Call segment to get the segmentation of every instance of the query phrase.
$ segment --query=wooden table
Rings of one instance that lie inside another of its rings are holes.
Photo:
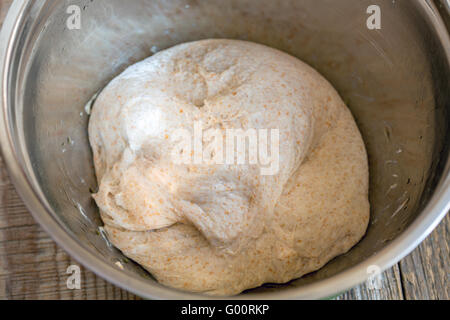
[[[0,158],[0,299],[139,299],[136,296],[114,286],[84,268],[74,260],[52,240],[49,236],[34,220],[17,194],[9,179],[3,163]],[[449,231],[450,219],[448,214],[439,226],[417,249],[395,266],[381,275],[381,289],[370,289],[369,285],[363,284],[338,297],[337,299],[450,299],[450,288],[448,278],[450,269]],[[66,281],[69,276],[66,272],[68,267],[73,264],[80,265],[82,274],[80,290],[71,290],[67,288]],[[8,8],[12,0],[0,0],[0,27]]]

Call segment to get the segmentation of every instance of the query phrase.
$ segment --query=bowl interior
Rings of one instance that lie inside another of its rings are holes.
[[[317,0],[211,0],[207,1],[189,0],[100,0],[40,1],[27,3],[26,14],[30,17],[20,30],[20,47],[15,76],[15,107],[12,120],[19,137],[24,165],[30,168],[28,174],[36,180],[55,218],[89,250],[111,265],[122,264],[124,271],[154,287],[155,280],[109,244],[103,231],[97,209],[90,195],[96,185],[87,133],[88,114],[85,106],[92,96],[129,65],[163,49],[182,42],[211,38],[227,38],[247,40],[268,45],[292,54],[313,66],[333,84],[353,112],[364,138],[369,155],[370,171],[371,222],[366,237],[349,252],[335,259],[319,271],[285,285],[268,285],[249,291],[257,294],[269,291],[280,291],[329,278],[357,264],[378,252],[399,235],[418,217],[433,192],[449,152],[443,145],[448,137],[449,67],[437,34],[428,21],[423,8],[412,1]],[[371,4],[378,4],[382,11],[381,30],[368,30],[366,23],[370,15],[366,10]],[[80,9],[80,28],[67,22],[77,12],[73,5]]]

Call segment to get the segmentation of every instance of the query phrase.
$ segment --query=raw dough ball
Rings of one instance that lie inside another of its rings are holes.
[[[99,207],[109,238],[123,253],[143,266],[163,284],[184,290],[215,295],[232,295],[268,282],[283,283],[320,268],[331,259],[349,250],[364,235],[369,217],[367,156],[361,136],[351,114],[331,85],[313,69],[292,56],[268,47],[248,42],[231,40],[206,40],[179,45],[161,52],[132,66],[108,84],[96,100],[90,120],[89,133],[100,190],[94,196]],[[191,132],[200,120],[204,130],[217,129],[224,137],[228,128],[257,129],[279,129],[279,170],[273,175],[262,175],[260,164],[235,165],[175,164],[171,154],[177,143],[172,136],[180,127]]]

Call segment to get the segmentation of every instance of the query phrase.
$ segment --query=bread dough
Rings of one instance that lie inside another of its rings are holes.
[[[144,267],[163,284],[183,290],[214,295],[233,295],[265,283],[283,283],[320,268],[331,259],[347,251],[361,239],[367,227],[369,217],[367,156],[361,136],[350,112],[332,86],[312,68],[290,55],[262,45],[236,40],[204,40],[179,45],[159,53],[130,67],[107,85],[94,104],[89,125],[89,135],[99,187],[94,197],[99,207],[110,241],[126,255]],[[227,128],[279,129],[279,171],[273,175],[261,175],[259,164],[233,165],[175,164],[171,155],[176,143],[170,136],[181,127],[191,132],[199,120],[205,129],[215,128],[224,135]]]

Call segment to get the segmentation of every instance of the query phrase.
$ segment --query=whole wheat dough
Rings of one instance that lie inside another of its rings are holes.
[[[292,56],[268,47],[248,42],[232,40],[205,40],[175,46],[134,65],[110,82],[96,100],[90,119],[89,134],[100,191],[94,195],[110,241],[126,255],[143,266],[163,284],[183,290],[218,295],[232,295],[265,283],[283,283],[320,268],[331,259],[346,252],[361,239],[365,232],[369,217],[367,156],[361,136],[350,112],[332,86],[313,69]],[[278,128],[280,132],[280,169],[276,175],[261,175],[259,165],[227,165],[175,164],[171,155],[175,143],[170,135],[179,128],[192,129],[196,121],[201,121],[204,128],[216,128],[225,134],[225,128]]]

